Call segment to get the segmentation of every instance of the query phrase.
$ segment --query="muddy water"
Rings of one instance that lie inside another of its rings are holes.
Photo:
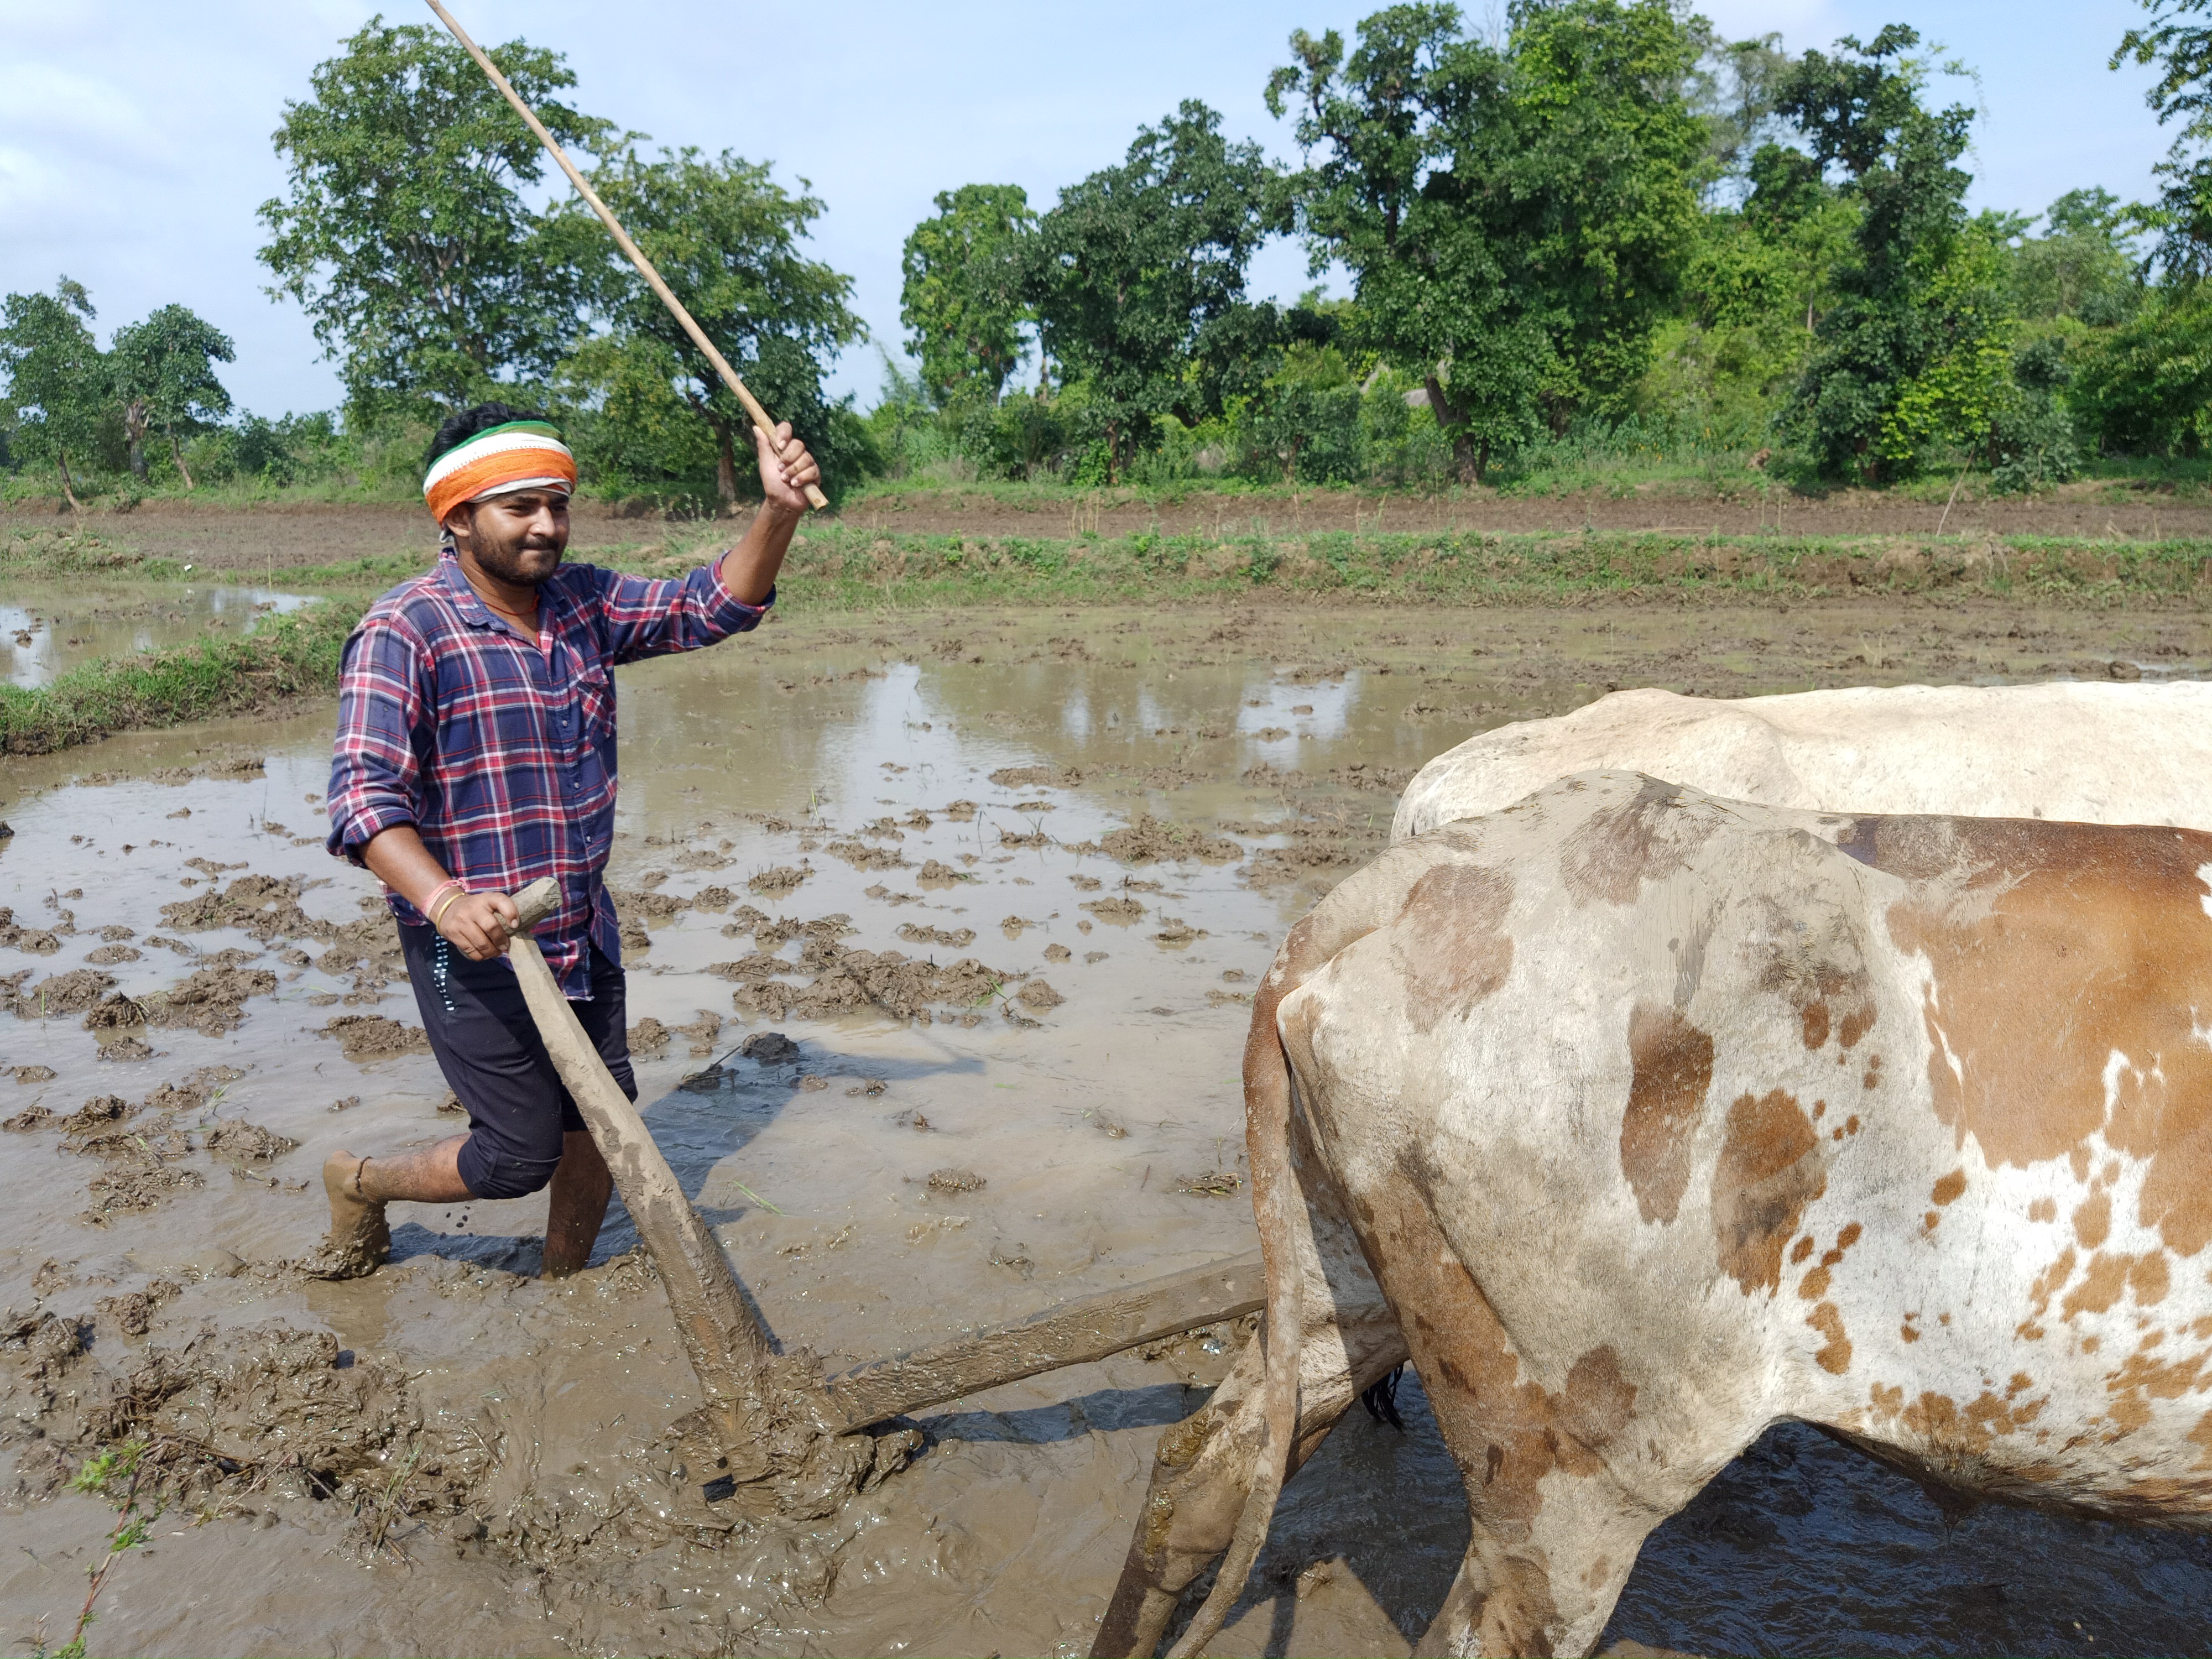
[[[26,969],[0,1025],[0,1106],[70,1114],[103,1095],[139,1108],[117,1123],[33,1125],[0,1143],[0,1304],[61,1316],[1,1354],[0,1613],[64,1640],[112,1509],[56,1486],[111,1426],[124,1376],[137,1428],[221,1450],[104,1591],[93,1651],[1080,1651],[1115,1577],[1158,1430],[1197,1407],[1237,1334],[1219,1331],[933,1409],[917,1462],[829,1516],[733,1530],[672,1474],[661,1431],[695,1399],[663,1303],[617,1211],[586,1275],[555,1287],[532,1280],[544,1201],[394,1208],[395,1264],[365,1282],[319,1285],[283,1270],[322,1225],[314,1170],[331,1148],[387,1149],[453,1132],[434,1064],[419,1051],[352,1059],[324,1027],[364,1015],[419,1025],[410,994],[361,943],[373,886],[320,851],[328,717],[210,725],[8,767],[0,898],[15,911],[0,976]],[[1247,995],[1288,921],[1382,840],[1402,774],[1478,726],[1573,707],[1612,683],[1771,690],[1843,681],[2203,669],[2208,639],[2198,618],[1854,607],[1775,612],[1020,614],[789,620],[712,653],[623,671],[624,793],[611,882],[647,938],[629,949],[631,1015],[672,1034],[638,1059],[649,1124],[782,1341],[845,1364],[1250,1248],[1235,1075]],[[1807,1431],[1780,1427],[1648,1546],[1611,1637],[1692,1651],[2192,1651],[2212,1644],[2197,1544],[1992,1509],[1948,1522],[1917,1490]],[[1443,1595],[1466,1540],[1456,1476],[1410,1381],[1403,1436],[1354,1414],[1288,1493],[1253,1593],[1218,1651],[1404,1651]],[[987,969],[899,1018],[873,1005],[835,1011],[833,949]],[[268,1322],[328,1336],[337,1358],[288,1369],[266,1357]],[[134,998],[155,1023],[88,1033],[71,992]],[[264,915],[204,912],[251,876],[295,881]],[[738,1045],[769,1029],[797,1040],[795,1059],[746,1058]],[[782,965],[764,978],[708,972],[763,952]],[[56,1352],[50,1333],[81,1320],[89,1350]],[[160,1367],[191,1385],[152,1407]],[[271,1158],[243,1123],[300,1144]],[[212,971],[201,1000],[168,995]]]
[[[291,611],[309,601],[302,596],[261,588],[74,580],[66,585],[10,584],[0,599],[0,650],[3,650],[7,683],[27,688],[44,684],[59,673],[92,659],[161,648],[212,634],[238,636],[263,613]]]

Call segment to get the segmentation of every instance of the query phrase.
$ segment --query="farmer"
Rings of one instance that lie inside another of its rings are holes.
[[[369,1273],[390,1252],[386,1204],[518,1198],[551,1185],[542,1272],[559,1277],[586,1265],[611,1194],[611,1176],[541,1042],[504,951],[520,918],[509,895],[540,876],[559,884],[559,906],[535,935],[554,975],[614,1079],[635,1099],[616,912],[604,884],[617,799],[614,666],[647,656],[702,648],[760,623],[818,467],[787,426],[756,440],[765,502],[738,544],[679,580],[656,580],[563,562],[576,467],[554,425],[494,402],[453,416],[435,434],[423,491],[443,537],[436,568],[380,597],[346,644],[329,804],[329,851],[368,868],[384,885],[432,1051],[471,1122],[470,1131],[416,1151],[367,1156],[334,1152],[323,1169],[332,1229],[308,1270],[332,1279]]]

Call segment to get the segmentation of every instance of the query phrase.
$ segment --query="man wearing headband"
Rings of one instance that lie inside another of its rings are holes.
[[[386,1204],[517,1198],[551,1185],[542,1271],[551,1276],[577,1271],[590,1255],[611,1189],[611,1176],[538,1035],[504,951],[519,917],[508,895],[542,876],[559,884],[560,905],[535,936],[576,1015],[616,1079],[634,1099],[617,916],[602,879],[611,846],[616,794],[614,666],[645,657],[700,648],[759,624],[818,468],[787,426],[757,441],[764,502],[739,544],[679,580],[655,580],[562,562],[576,466],[554,425],[501,404],[485,404],[447,421],[433,443],[423,493],[444,538],[436,568],[380,598],[345,646],[329,807],[331,852],[368,868],[384,884],[432,1051],[471,1121],[470,1133],[398,1155],[332,1153],[323,1171],[333,1218],[329,1242],[303,1266],[327,1278],[368,1273],[389,1254]]]

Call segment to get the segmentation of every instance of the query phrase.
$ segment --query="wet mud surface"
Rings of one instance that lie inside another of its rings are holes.
[[[884,1434],[850,1500],[763,1518],[708,1502],[668,1430],[698,1400],[662,1294],[618,1205],[587,1273],[556,1285],[533,1279],[544,1200],[393,1207],[394,1263],[367,1280],[315,1283],[289,1267],[321,1234],[320,1160],[336,1147],[393,1151],[457,1129],[371,881],[322,853],[326,714],[120,738],[0,771],[0,1621],[64,1637],[113,1511],[68,1481],[101,1446],[143,1441],[167,1507],[104,1590],[92,1652],[1081,1652],[1118,1570],[1158,1433],[1200,1405],[1242,1333],[1224,1328],[933,1408]],[[1382,844],[1403,778],[1478,726],[1571,708],[1617,683],[1735,693],[1868,681],[2207,672],[2212,635],[2198,617],[1859,602],[1777,611],[991,612],[782,620],[712,653],[623,671],[623,792],[611,881],[625,922],[633,1038],[647,1123],[783,1345],[842,1366],[1252,1249],[1236,1076],[1249,993],[1290,921]],[[1780,1425],[1648,1545],[1607,1638],[1692,1652],[2184,1652],[2212,1649],[2212,1577],[2194,1540],[1990,1508],[1948,1517],[1919,1489],[1805,1428]],[[1293,1485],[1223,1652],[1406,1652],[1443,1595],[1466,1540],[1459,1481],[1410,1377],[1401,1433],[1355,1413]]]

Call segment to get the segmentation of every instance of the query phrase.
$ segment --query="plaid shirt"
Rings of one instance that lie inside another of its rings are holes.
[[[615,665],[708,646],[758,625],[775,595],[756,606],[736,599],[720,580],[719,559],[678,580],[652,580],[583,565],[563,565],[539,591],[539,639],[532,641],[481,603],[448,547],[434,569],[378,599],[346,644],[342,662],[339,714],[328,802],[331,852],[358,864],[369,840],[394,825],[413,825],[437,860],[471,891],[514,891],[543,876],[561,885],[560,907],[536,936],[562,991],[574,1000],[590,996],[588,943],[620,961],[617,919],[604,884],[617,793]],[[386,894],[401,924],[427,925],[406,899]]]

